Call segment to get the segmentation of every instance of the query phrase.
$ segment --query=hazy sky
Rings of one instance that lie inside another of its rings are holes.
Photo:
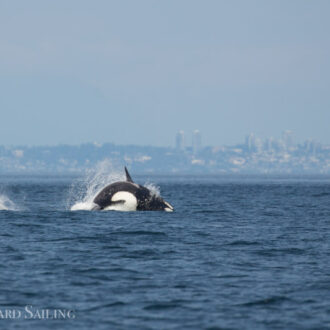
[[[74,144],[85,142],[113,142],[119,144],[173,145],[176,132],[183,129],[189,145],[193,129],[201,130],[204,145],[239,144],[248,133],[252,132],[261,137],[280,137],[281,131],[288,129],[293,130],[296,143],[310,137],[324,143],[330,143],[330,0],[225,0],[164,0],[160,1],[130,0],[103,1],[61,0],[0,0],[0,145],[30,144],[37,145],[65,143]]]

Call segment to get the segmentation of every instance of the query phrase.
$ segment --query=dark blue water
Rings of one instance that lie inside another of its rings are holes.
[[[20,318],[0,318],[0,327],[6,329],[211,329],[330,329],[330,179],[291,180],[204,178],[159,177],[151,179],[161,187],[162,194],[175,208],[175,213],[149,212],[134,212],[130,213],[110,212],[67,211],[69,189],[73,179],[69,177],[0,177],[1,192],[15,202],[18,210],[0,211],[0,261],[0,309],[3,315],[6,310],[21,311]],[[70,315],[45,319],[38,315],[43,309],[69,311]],[[33,317],[25,311],[26,306],[34,311]]]

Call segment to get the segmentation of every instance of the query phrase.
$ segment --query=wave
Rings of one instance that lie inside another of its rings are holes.
[[[15,203],[10,200],[6,195],[2,194],[0,194],[0,211],[3,210],[9,210],[14,211],[18,210],[18,208],[15,204]]]

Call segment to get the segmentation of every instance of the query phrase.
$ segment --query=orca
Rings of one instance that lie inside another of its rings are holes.
[[[135,183],[132,179],[126,167],[125,166],[126,181],[121,181],[110,184],[101,190],[96,196],[93,201],[95,205],[92,210],[108,210],[131,211],[166,211],[170,212],[174,210],[172,206],[162,198],[153,193],[147,188]]]

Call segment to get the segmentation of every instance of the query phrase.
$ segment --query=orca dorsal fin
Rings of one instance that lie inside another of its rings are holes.
[[[125,165],[126,180],[128,182],[134,183],[133,182],[133,181]]]

